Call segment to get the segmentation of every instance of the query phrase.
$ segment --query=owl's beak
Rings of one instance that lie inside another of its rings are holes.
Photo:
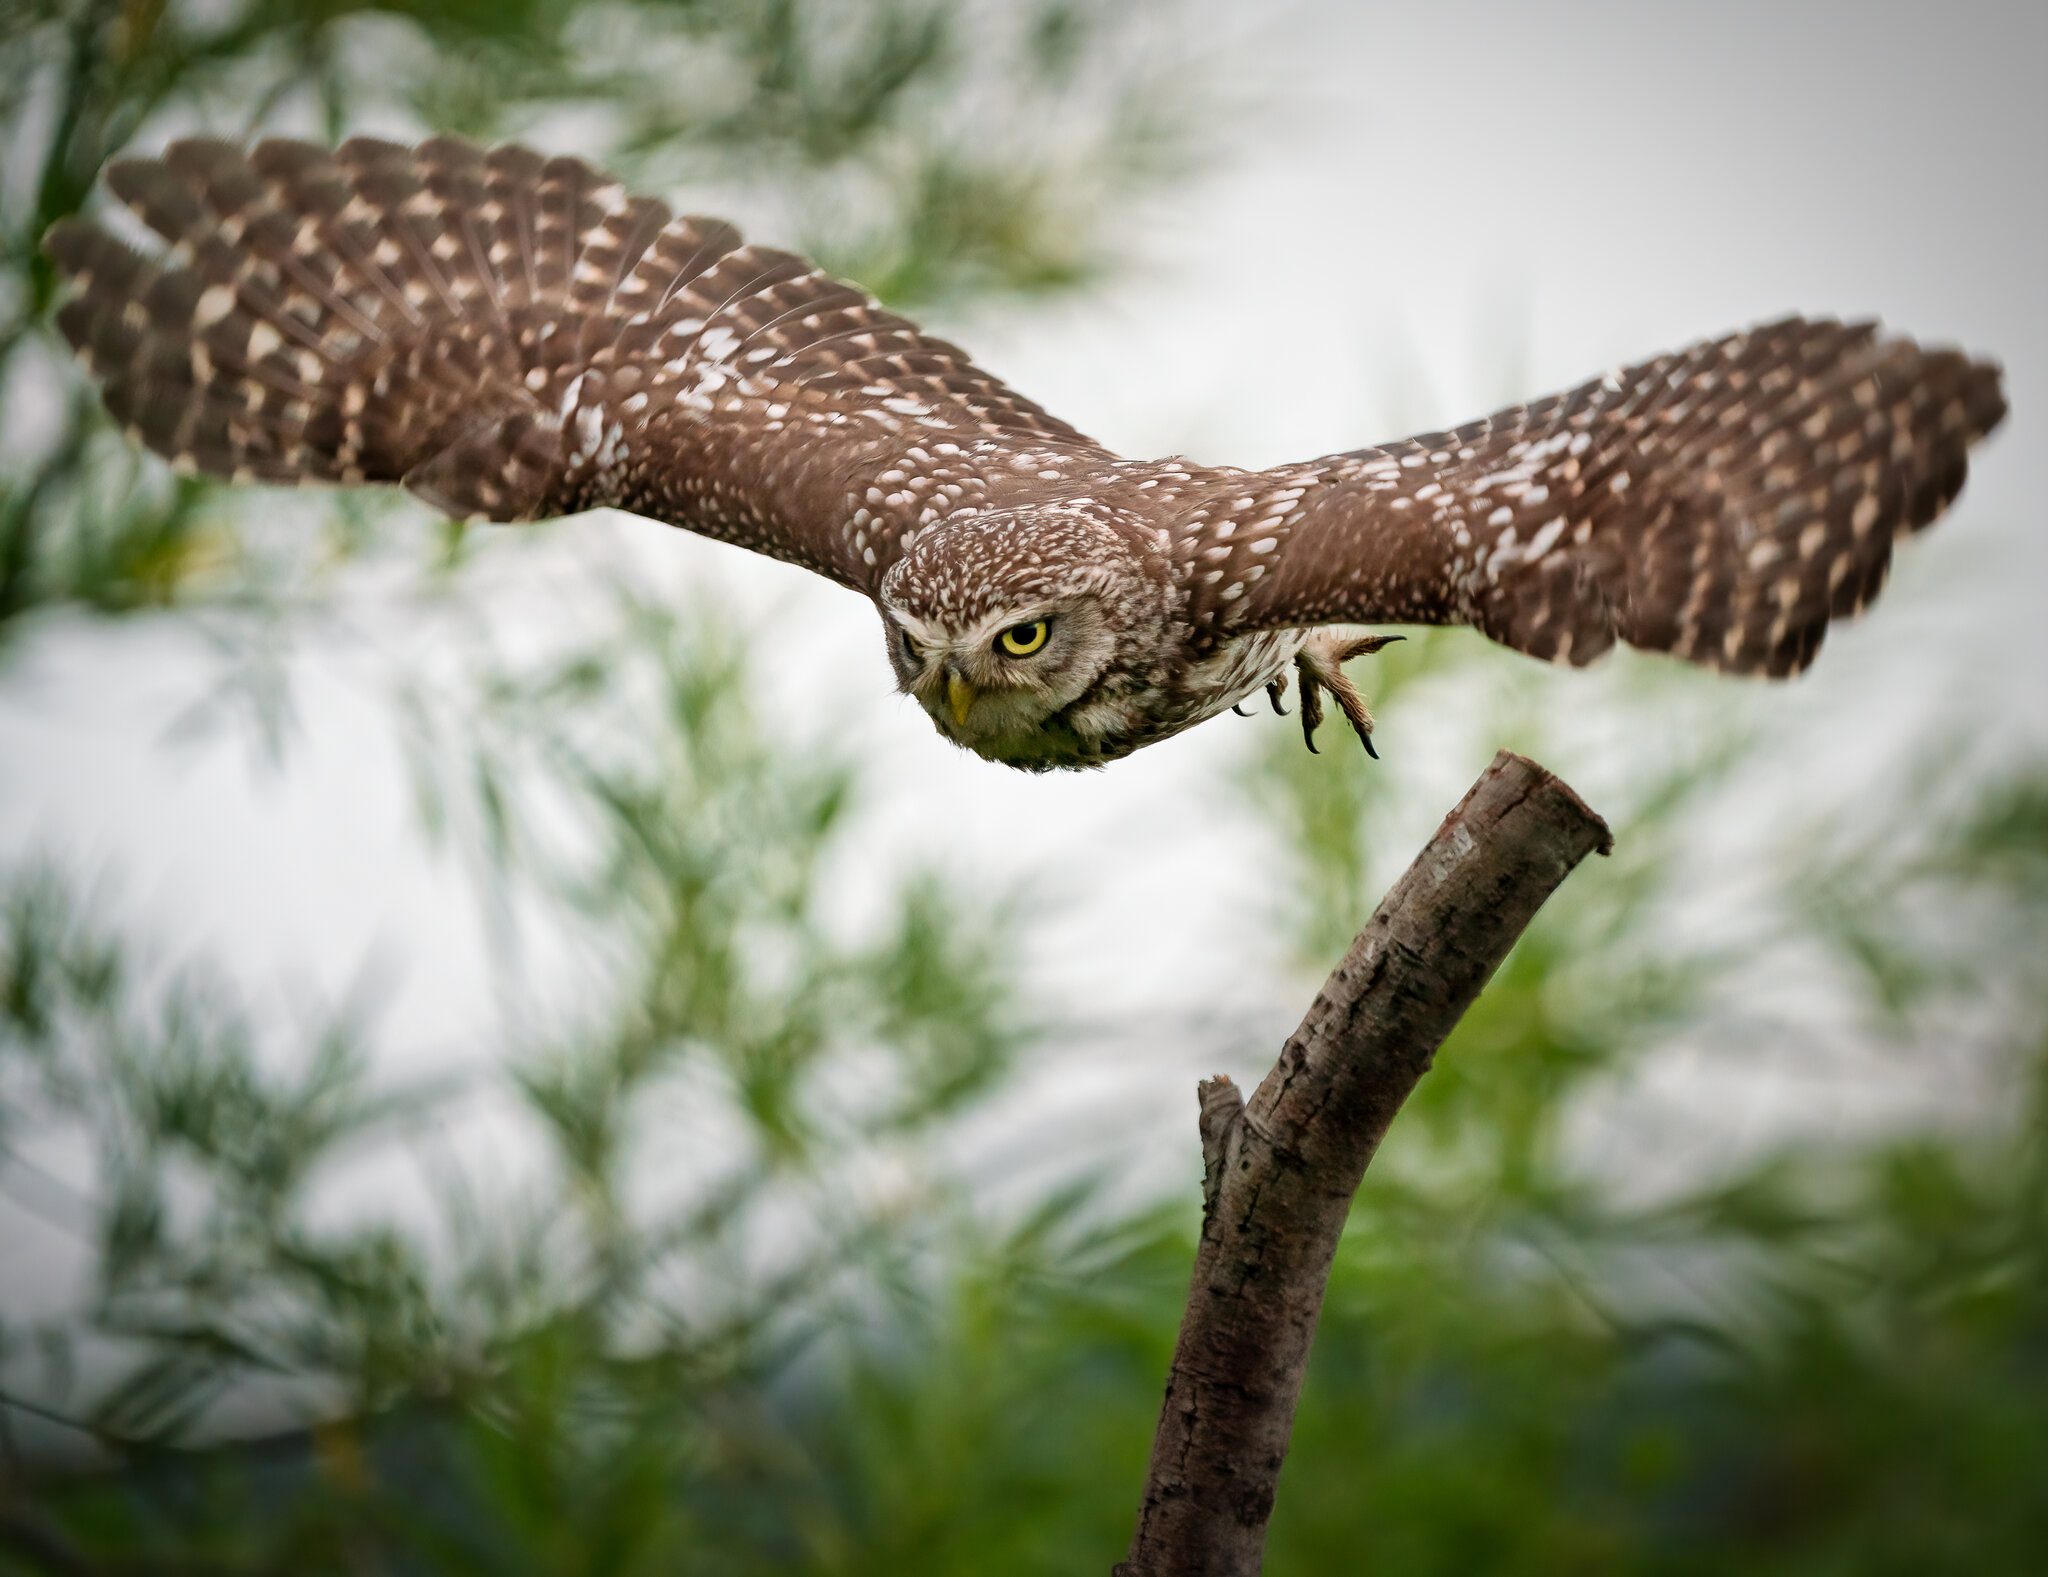
[[[976,698],[976,693],[972,686],[955,671],[949,670],[947,676],[947,700],[956,727],[964,727],[969,712]]]

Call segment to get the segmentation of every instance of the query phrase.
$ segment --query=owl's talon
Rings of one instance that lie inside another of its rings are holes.
[[[1245,710],[1243,703],[1239,702],[1232,705],[1231,710],[1233,713],[1242,717],[1248,717],[1252,715]]]
[[[1389,645],[1405,641],[1406,637],[1402,635],[1370,635],[1335,644],[1334,659],[1339,665],[1359,656],[1374,654]]]
[[[1398,636],[1368,636],[1343,640],[1325,632],[1310,636],[1294,659],[1300,674],[1301,711],[1305,741],[1311,752],[1320,754],[1313,736],[1323,717],[1321,693],[1326,690],[1333,697],[1371,759],[1381,759],[1372,739],[1374,721],[1364,698],[1342,670],[1341,664],[1353,657],[1370,654],[1406,637]]]
[[[1287,678],[1284,672],[1271,680],[1265,688],[1272,710],[1277,716],[1289,716],[1288,710],[1284,703],[1287,686]]]
[[[1314,738],[1323,718],[1319,681],[1298,655],[1296,663],[1301,664],[1301,677],[1299,710],[1304,741],[1310,753],[1321,754]]]

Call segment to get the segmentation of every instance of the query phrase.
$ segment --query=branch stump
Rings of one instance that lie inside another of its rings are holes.
[[[1226,1076],[1201,1082],[1199,1127],[1205,1166],[1203,1227],[1133,1539],[1112,1577],[1253,1577],[1261,1570],[1266,1528],[1333,1256],[1362,1175],[1391,1123],[1442,1044],[1545,900],[1587,854],[1611,850],[1609,828],[1564,783],[1533,761],[1502,751],[1444,822],[1355,939],[1248,1103]]]

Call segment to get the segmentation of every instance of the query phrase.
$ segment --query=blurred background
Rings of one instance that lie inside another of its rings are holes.
[[[2048,536],[2030,466],[2048,399],[2046,11],[2023,3],[1224,5],[1214,0],[321,0],[7,0],[0,66],[0,1570],[28,1572],[1048,1573],[1107,1569],[1127,1541],[1198,1222],[1197,1077],[1258,1078],[1379,894],[1498,746],[1537,754],[1616,824],[1618,852],[1571,879],[1441,1056],[1366,1180],[1335,1272],[1271,1536],[1273,1573],[2035,1573],[2048,1555]],[[1590,674],[1554,673],[1463,634],[1428,634],[1360,667],[1386,760],[1303,752],[1293,721],[1223,719],[1102,773],[1029,780],[951,751],[891,689],[869,609],[810,576],[624,516],[461,532],[401,498],[224,490],[174,477],[113,435],[53,337],[41,233],[84,204],[106,159],[187,133],[419,136],[437,128],[579,152],[857,279],[1122,452],[1268,465],[1450,422],[1789,309],[1864,314],[2004,359],[2015,413],[1946,523],[1903,551],[1887,597],[1792,687],[1740,685],[1623,653]]]

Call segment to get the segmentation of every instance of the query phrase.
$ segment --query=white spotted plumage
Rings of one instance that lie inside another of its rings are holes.
[[[436,138],[413,149],[362,138],[341,145],[184,143],[109,167],[108,184],[169,247],[147,258],[85,219],[58,225],[46,246],[74,290],[58,320],[133,435],[181,467],[244,480],[400,483],[453,514],[514,521],[606,504],[637,511],[821,572],[876,601],[901,682],[957,742],[1020,767],[1098,764],[1201,721],[1299,669],[1310,722],[1328,691],[1369,743],[1370,717],[1338,666],[1367,645],[1312,633],[1318,625],[1364,622],[1468,623],[1521,652],[1578,665],[1623,641],[1729,671],[1790,674],[1810,661],[1829,620],[1861,609],[1882,584],[1894,538],[1931,522],[1962,486],[1968,448],[2004,415],[1996,366],[1850,324],[1795,318],[1700,344],[1454,430],[1261,472],[1116,457],[858,290],[709,218],[679,217],[578,161]],[[1048,631],[1029,656],[995,662],[988,632],[1042,618]]]

